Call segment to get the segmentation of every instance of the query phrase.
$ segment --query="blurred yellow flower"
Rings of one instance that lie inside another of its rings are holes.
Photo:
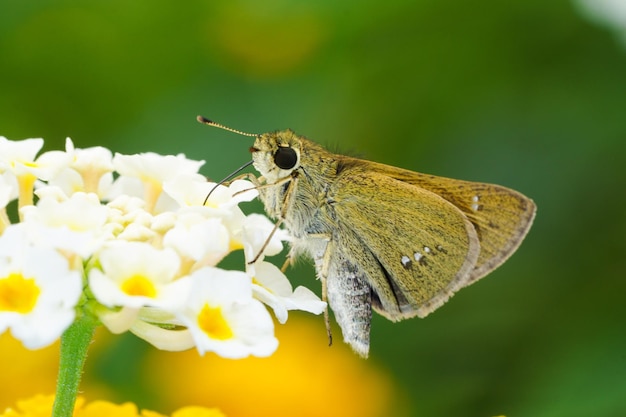
[[[2,371],[0,377],[0,411],[12,403],[18,398],[25,398],[37,393],[54,393],[56,376],[59,359],[59,347],[57,342],[49,347],[33,351],[25,349],[22,343],[14,338],[8,332],[0,335],[0,355],[2,359]]]
[[[208,406],[217,406],[230,417],[247,416],[264,417],[296,416],[301,417],[325,416],[359,417],[395,415],[399,399],[390,376],[375,366],[371,360],[366,361],[358,357],[339,341],[329,348],[321,321],[307,320],[295,314],[291,326],[278,326],[276,332],[281,344],[275,354],[268,358],[248,358],[236,361],[220,358],[212,353],[200,358],[195,350],[173,353],[151,349],[146,360],[147,368],[144,374],[158,393],[163,407],[175,407],[181,404],[198,404]]]
[[[255,77],[275,77],[295,72],[312,60],[327,38],[330,25],[316,7],[302,3],[295,6],[288,2],[271,2],[277,13],[270,13],[260,9],[254,3],[231,1],[217,5],[211,13],[207,14],[206,31],[207,49],[217,56],[221,64],[236,72]],[[268,6],[268,2],[264,2],[264,7]]]
[[[78,397],[73,415],[75,417],[166,417],[168,416],[149,410],[143,410],[139,411],[136,405],[132,403],[115,404],[105,401],[94,401],[87,404],[83,397]],[[48,417],[51,412],[54,400],[54,396],[37,395],[37,396],[24,400],[18,401],[16,409],[8,408],[0,417]],[[172,413],[171,417],[225,417],[225,415],[216,409],[211,409],[195,407],[184,407]]]
[[[185,352],[168,352],[146,347],[148,353],[134,369],[147,395],[142,401],[147,407],[169,410],[190,404],[208,407],[217,407],[230,417],[249,416],[348,417],[374,417],[407,414],[402,408],[406,403],[400,389],[385,371],[376,367],[374,361],[361,359],[339,340],[328,348],[322,320],[309,320],[297,313],[290,316],[290,326],[276,326],[276,334],[281,343],[275,354],[268,358],[249,358],[235,361],[221,358],[211,353],[201,358],[194,348]],[[0,411],[14,404],[16,399],[29,397],[38,393],[54,393],[58,361],[58,344],[35,351],[26,350],[20,342],[5,334],[0,337],[0,354],[3,358],[3,370],[0,374]],[[80,390],[90,398],[129,398],[114,381],[108,381],[111,386],[105,388],[89,365]],[[94,365],[117,339],[101,327],[89,352],[89,364]],[[213,417],[220,414],[200,414],[186,406],[171,417]],[[143,412],[144,417],[158,417],[162,415]],[[17,410],[2,417],[19,417]],[[96,403],[88,410],[100,410]],[[18,403],[17,409],[20,413],[24,412]],[[49,409],[42,415],[49,415]],[[99,414],[88,414],[95,417]]]
[[[35,350],[26,349],[21,342],[12,337],[9,333],[0,334],[0,357],[2,357],[2,372],[0,372],[0,412],[15,403],[16,399],[27,398],[39,393],[51,394],[55,392],[59,360],[59,342],[56,342],[49,347]],[[81,385],[83,392],[87,392],[90,398],[104,398],[110,396],[112,390],[93,378],[88,364],[85,376],[86,378]],[[102,328],[96,332],[95,343],[90,347],[89,355],[94,362],[101,352],[108,350],[115,338]]]

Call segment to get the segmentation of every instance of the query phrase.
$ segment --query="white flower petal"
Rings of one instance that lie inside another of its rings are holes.
[[[304,287],[299,287],[293,292],[292,287],[286,276],[273,264],[266,262],[259,262],[249,268],[249,273],[253,273],[253,288],[255,297],[273,309],[275,315],[280,324],[287,322],[288,310],[301,310],[317,314],[322,313],[326,307],[326,303],[322,301],[311,291]]]
[[[260,302],[252,298],[250,279],[244,273],[237,271],[226,271],[215,268],[205,267],[192,274],[193,286],[189,299],[184,308],[176,316],[187,326],[193,337],[198,351],[202,354],[210,350],[223,357],[242,358],[250,355],[267,356],[273,353],[279,344],[273,334],[273,323],[269,314]]]
[[[159,306],[165,308],[173,308],[178,303],[184,302],[183,298],[186,294],[183,283],[178,283],[173,281],[180,265],[179,256],[171,249],[159,250],[145,243],[118,241],[105,248],[97,255],[102,269],[92,268],[89,273],[89,284],[96,299],[107,307],[120,306],[139,308],[145,306]],[[174,291],[174,296],[168,295],[169,290]]]
[[[80,297],[82,290],[81,272],[70,269],[67,259],[53,249],[39,248],[30,246],[22,228],[10,227],[0,238],[0,292],[8,291],[8,294],[0,294],[0,299],[11,297],[11,303],[15,308],[3,308],[0,312],[0,329],[10,328],[13,335],[27,347],[33,349],[47,346],[56,340],[74,320],[75,314],[74,308]],[[21,299],[15,299],[16,287],[19,295]],[[16,237],[21,231],[22,237]]]
[[[104,309],[98,312],[98,317],[104,326],[108,328],[113,334],[119,334],[129,330],[137,320],[139,313],[139,308],[122,307],[119,311],[106,310]]]
[[[293,310],[295,309],[308,312],[314,314],[319,314],[323,313],[327,306],[327,303],[320,300],[318,296],[309,289],[299,285],[294,291],[291,297],[289,297],[289,302],[288,309]]]
[[[180,154],[175,156],[171,155],[161,155],[150,152],[132,155],[125,155],[116,153],[113,159],[113,165],[117,171],[123,176],[133,177],[146,181],[155,181],[161,184],[166,180],[170,180],[179,175],[188,174],[196,174],[205,161],[196,161],[187,159],[184,155]]]
[[[259,214],[250,214],[245,220],[241,230],[235,237],[243,243],[247,261],[250,261],[259,255],[264,245],[265,245],[264,251],[258,259],[262,260],[264,256],[271,256],[280,253],[283,249],[282,241],[290,239],[287,234],[282,228],[277,230],[272,234],[275,226],[267,217]],[[273,236],[266,245],[267,241],[271,234]]]
[[[102,236],[98,236],[98,231],[102,230],[109,212],[107,208],[101,205],[96,194],[75,193],[68,199],[64,201],[58,201],[57,196],[52,197],[50,192],[58,188],[47,188],[48,193],[43,194],[36,206],[27,206],[22,209],[24,223],[29,225],[32,234],[38,236],[40,244],[67,250],[76,253],[85,258],[88,256],[102,244]]]
[[[65,152],[61,151],[48,151],[39,156],[36,161],[36,167],[33,172],[39,179],[47,181],[55,177],[59,172],[68,167],[71,161],[71,156]]]
[[[28,139],[16,141],[9,140],[0,135],[0,171],[11,171],[17,176],[31,173],[38,167],[34,163],[36,155],[40,150],[44,143],[43,139],[39,138]]]
[[[191,333],[189,330],[170,330],[139,320],[134,323],[130,330],[135,335],[145,340],[159,349],[169,351],[180,351],[187,350],[193,347],[195,343]]]
[[[163,186],[164,193],[166,193],[178,203],[180,207],[198,207],[203,205],[205,199],[215,184],[206,181],[206,180],[202,175],[196,174],[188,174],[184,175],[178,175],[173,179],[168,181],[164,181]]]
[[[228,254],[230,238],[228,231],[219,218],[208,219],[192,214],[179,216],[175,226],[166,232],[163,241],[163,245],[174,249],[182,256],[190,258],[204,265],[215,265]]]

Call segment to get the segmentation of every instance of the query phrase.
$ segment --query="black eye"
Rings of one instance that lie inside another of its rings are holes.
[[[290,147],[279,147],[277,151],[275,152],[274,157],[274,161],[279,168],[284,169],[291,169],[296,165],[297,161],[297,155],[294,149]]]

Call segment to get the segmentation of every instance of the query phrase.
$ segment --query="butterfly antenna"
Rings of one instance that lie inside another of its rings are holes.
[[[254,137],[260,136],[257,134],[247,133],[242,131],[231,128],[221,124],[217,123],[202,116],[197,116],[197,121],[204,124],[222,129],[228,131],[245,136]]]

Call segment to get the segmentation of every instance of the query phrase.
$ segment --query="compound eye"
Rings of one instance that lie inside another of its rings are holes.
[[[290,147],[279,147],[274,155],[274,161],[279,168],[287,170],[292,168],[296,165],[297,161],[297,155],[294,149]]]

